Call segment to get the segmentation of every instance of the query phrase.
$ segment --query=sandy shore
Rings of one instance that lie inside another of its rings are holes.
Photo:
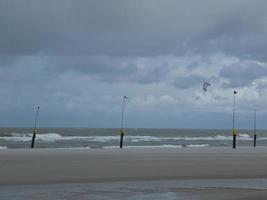
[[[0,199],[6,199],[36,199],[42,197],[42,199],[136,199],[188,199],[192,200],[209,199],[266,199],[267,193],[267,147],[257,148],[239,148],[235,150],[228,148],[138,148],[116,149],[6,149],[0,150]],[[257,187],[264,185],[264,189]]]
[[[267,178],[267,148],[240,148],[235,150],[228,148],[159,148],[155,149],[151,148],[147,149],[143,148],[133,149],[53,149],[14,149],[0,150],[0,185],[31,184],[56,183],[114,181],[131,180],[150,180],[183,179],[204,179],[227,178]]]

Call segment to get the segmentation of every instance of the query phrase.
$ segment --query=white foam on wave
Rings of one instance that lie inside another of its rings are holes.
[[[38,134],[36,138],[42,141],[48,142],[63,141],[83,141],[100,142],[108,142],[114,140],[119,140],[119,136],[63,136],[59,134],[55,133],[49,133],[47,134]]]
[[[249,134],[238,134],[239,137],[247,138],[251,138]]]
[[[93,148],[92,148],[88,146],[89,147],[70,147],[66,149],[75,149],[73,150],[79,149],[77,150],[82,149],[95,149]]]
[[[206,137],[177,137],[173,139],[178,140],[195,141],[199,140],[214,141],[230,141],[232,140],[232,136],[225,136],[221,135],[217,135],[213,137],[210,136]],[[239,140],[243,140],[243,141],[247,140],[251,140],[252,138],[247,134],[239,134],[238,136]],[[261,139],[260,137],[259,139]]]
[[[101,142],[106,143],[104,142],[117,141],[119,140],[119,136],[63,136],[57,133],[53,133],[39,134],[37,132],[36,139],[37,141],[50,142],[54,142],[62,140],[77,141],[77,140],[82,141]],[[158,141],[174,139],[172,138],[166,138],[150,136],[125,136],[125,140],[127,141],[136,142],[149,142],[154,141],[154,142]],[[32,133],[27,133],[19,134],[15,133],[11,135],[13,136],[1,137],[0,139],[12,141],[20,141],[25,142],[30,141],[32,137]]]
[[[7,149],[7,147],[5,146],[0,146],[0,149]]]
[[[155,142],[165,140],[172,139],[170,138],[161,137],[149,136],[125,136],[126,140],[130,140],[132,142],[149,142],[153,141]]]
[[[197,148],[202,147],[207,147],[210,145],[206,144],[188,144],[190,145],[186,145],[186,147],[199,147]]]
[[[65,140],[66,141],[83,141],[100,142],[106,142],[114,140],[118,140],[120,138],[117,136],[63,136],[59,134],[55,133],[50,133],[46,134],[41,134],[37,135],[36,139],[39,140],[46,142],[50,142],[61,141]]]
[[[55,133],[47,133],[45,134],[38,134],[36,135],[36,139],[39,140],[46,142],[52,142],[60,140],[64,137],[59,134]]]
[[[182,148],[182,145],[160,145],[156,146],[152,145],[150,146],[125,146],[122,148]],[[119,148],[119,146],[105,146],[102,148],[107,149]]]
[[[0,139],[8,141],[13,141],[18,142],[22,141],[20,142],[26,142],[31,140],[30,133],[22,133],[24,134],[16,133],[11,133],[11,136],[8,136],[0,137]]]
[[[32,137],[32,133],[12,133],[11,136],[0,137],[0,139],[6,140],[9,141],[22,142],[26,142],[31,141]],[[36,140],[40,140],[42,141],[49,142],[61,139],[62,137],[62,136],[56,133],[38,134],[37,132],[36,139]]]
[[[210,141],[215,140],[232,140],[232,137],[230,136],[224,136],[218,135],[214,137],[206,136],[208,137],[185,137],[187,136],[180,137],[164,137],[146,136],[126,136],[124,137],[132,142],[149,142],[154,141],[154,142],[166,140],[182,140],[189,141],[206,140]]]
[[[192,141],[203,140],[211,141],[226,140],[230,140],[233,138],[229,136],[215,135],[217,136],[211,137],[212,136],[204,137],[177,137],[173,139],[178,140]]]
[[[63,140],[73,141],[78,140],[98,142],[106,142],[114,140],[119,140],[119,136],[63,136],[57,133],[52,133],[38,134],[37,132],[36,136],[36,140],[39,141],[48,142],[65,141]],[[8,136],[0,137],[0,139],[6,140],[9,141],[22,142],[26,142],[31,141],[32,137],[32,133],[11,133],[12,136]]]
[[[132,142],[156,142],[166,140],[174,140],[195,141],[203,140],[204,141],[230,141],[232,140],[232,136],[229,136],[217,135],[215,136],[209,136],[203,137],[199,136],[191,137],[187,136],[179,137],[163,137],[145,136],[126,136],[125,138],[130,140]],[[247,134],[239,134],[239,140],[251,140],[251,137]],[[265,138],[258,138],[259,140]]]
[[[73,140],[73,141],[77,140],[81,141],[81,140],[85,141],[98,142],[107,142],[115,140],[115,141],[119,140],[119,136],[65,136],[61,136],[61,138],[56,139],[59,140]]]
[[[129,135],[131,136],[126,135],[125,138],[126,141],[131,142],[137,143],[140,142],[158,142],[170,140],[180,141],[178,140],[187,141],[230,141],[232,140],[232,136],[227,136],[221,135],[201,137],[202,136],[196,136],[168,137],[146,136],[142,136],[138,135],[134,136]],[[63,136],[57,133],[46,133],[38,134],[37,132],[36,139],[38,141],[46,142],[67,141],[79,141],[98,142],[102,142],[102,143],[114,141],[118,141],[119,139],[119,135],[117,136]],[[26,142],[31,141],[32,135],[32,133],[11,133],[12,136],[8,136],[0,137],[1,140],[13,141],[18,142]],[[252,137],[248,134],[238,134],[238,140],[245,141],[253,140],[252,139]],[[267,137],[258,137],[258,140],[267,140]]]

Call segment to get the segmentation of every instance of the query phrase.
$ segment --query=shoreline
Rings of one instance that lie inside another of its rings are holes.
[[[19,198],[24,200],[33,199],[58,199],[78,199],[82,200],[89,199],[117,199],[157,199],[155,200],[164,199],[181,199],[204,200],[224,200],[228,199],[237,200],[246,200],[253,199],[262,200],[266,199],[267,191],[266,189],[247,188],[237,187],[229,187],[222,186],[213,187],[214,184],[221,180],[208,180],[210,185],[207,185],[207,180],[201,180],[197,184],[193,181],[188,180],[186,187],[183,186],[184,182],[183,180],[177,181],[165,181],[143,181],[113,182],[91,183],[72,183],[50,184],[27,185],[11,186],[0,186],[0,199],[15,199]],[[240,180],[232,180],[230,181],[237,181],[236,185],[240,184]],[[223,184],[226,185],[230,182],[224,180]],[[267,179],[265,179],[265,186],[267,186]],[[241,180],[242,181],[252,181],[250,180]],[[188,181],[190,183],[188,188]]]

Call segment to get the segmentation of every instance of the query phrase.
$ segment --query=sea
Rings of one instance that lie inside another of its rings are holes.
[[[125,129],[124,142],[123,141],[124,148],[138,148],[142,147],[149,148],[163,148],[167,147],[172,148],[191,148],[232,146],[232,135],[231,130],[221,129],[155,129],[129,128],[129,129]],[[97,149],[106,148],[118,148],[120,139],[120,129],[88,128],[38,128],[35,143],[35,148],[83,148],[92,149],[99,148]],[[0,128],[0,149],[25,148],[29,148],[31,143],[33,129],[29,128]],[[237,146],[253,146],[253,130],[239,130],[237,136]],[[267,146],[267,130],[257,130],[257,145],[262,146]]]

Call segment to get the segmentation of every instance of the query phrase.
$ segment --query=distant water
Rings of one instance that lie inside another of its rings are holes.
[[[126,129],[125,139],[124,142],[125,148],[152,147],[165,148],[163,147],[184,148],[192,148],[211,147],[228,146],[232,146],[232,137],[231,130],[218,130],[188,129]],[[38,130],[36,141],[36,148],[118,148],[119,142],[119,129],[100,129],[78,128],[42,128]],[[29,148],[32,135],[32,129],[28,128],[0,128],[0,149],[11,148]],[[251,146],[253,142],[253,132],[250,130],[240,130],[237,139],[238,146]],[[257,132],[257,144],[261,146],[267,146],[267,131],[262,130]]]

